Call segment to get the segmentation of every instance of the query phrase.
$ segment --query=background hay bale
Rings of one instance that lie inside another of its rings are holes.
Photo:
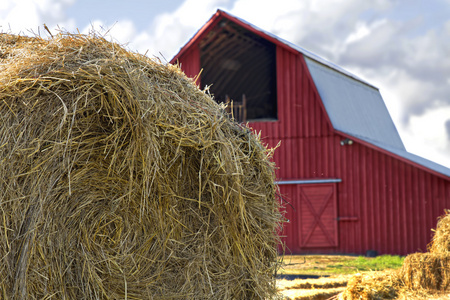
[[[446,210],[444,215],[439,218],[437,223],[436,230],[434,230],[434,234],[431,242],[428,246],[429,252],[436,253],[445,253],[450,254],[450,210]]]
[[[387,270],[389,271],[360,273],[356,274],[350,279],[344,292],[337,297],[338,299],[345,300],[367,299],[368,300],[397,299],[400,282],[397,271]]]
[[[402,268],[400,270],[400,275],[404,284],[408,289],[415,290],[440,291],[447,290],[450,286],[450,255],[430,253],[416,253],[407,256],[404,261]]]
[[[275,188],[273,166],[269,159],[270,153],[248,129],[230,121],[225,112],[208,95],[201,91],[174,66],[166,66],[122,48],[99,37],[64,34],[48,40],[1,34],[0,39],[0,275],[0,292],[2,298],[47,299],[235,299],[270,298],[276,294],[274,274],[278,266],[276,245],[281,218]]]
[[[401,269],[397,270],[382,272],[377,272],[364,276],[359,274],[352,277],[343,293],[339,295],[339,299],[347,300],[356,299],[398,299],[431,299],[436,297],[440,297],[443,292],[447,293],[450,288],[450,221],[450,215],[448,209],[443,216],[439,218],[435,234],[432,241],[429,245],[429,252],[425,253],[416,253],[406,256]]]

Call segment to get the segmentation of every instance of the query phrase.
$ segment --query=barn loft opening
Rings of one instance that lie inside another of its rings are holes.
[[[226,103],[231,100],[233,104],[233,114],[236,120],[241,122],[252,121],[250,122],[277,120],[276,61],[276,45],[264,39],[229,20],[223,18],[200,42],[200,61],[202,70],[201,77],[202,87],[208,86],[216,101]]]

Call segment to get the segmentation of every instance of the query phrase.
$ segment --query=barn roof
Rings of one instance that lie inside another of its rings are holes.
[[[304,57],[312,78],[332,124],[334,129],[370,143],[374,142],[394,148],[406,151],[401,139],[387,109],[378,89],[364,83],[348,76],[312,59]]]
[[[180,50],[170,62],[174,63],[184,53],[203,38],[212,27],[220,21],[225,18],[256,34],[280,47],[302,54],[330,121],[333,128],[337,133],[361,142],[370,147],[375,148],[399,159],[427,169],[441,176],[450,177],[450,169],[418,156],[407,152],[383,100],[378,88],[348,71],[301,47],[280,38],[222,10],[218,10],[211,18]]]

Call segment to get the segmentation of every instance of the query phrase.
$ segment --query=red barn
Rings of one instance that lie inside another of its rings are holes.
[[[370,250],[383,254],[405,254],[426,250],[438,217],[450,206],[450,173],[449,169],[407,152],[377,88],[343,69],[299,47],[281,39],[219,9],[170,62],[179,62],[186,75],[195,77],[201,87],[209,86],[217,101],[224,102],[234,98],[234,115],[262,134],[265,142],[272,146],[282,143],[274,155],[281,193],[286,201],[286,218],[290,221],[285,224],[283,235],[287,253],[343,253],[364,254]]]

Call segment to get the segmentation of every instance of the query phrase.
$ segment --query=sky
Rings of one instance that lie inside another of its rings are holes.
[[[53,34],[60,31],[87,33],[95,31],[133,51],[159,58],[163,62],[168,62],[196,32],[219,8],[314,53],[362,78],[379,88],[391,116],[408,151],[450,168],[450,57],[450,0],[275,0],[119,0],[0,0],[0,32],[29,35],[48,35],[43,26],[45,23]]]

